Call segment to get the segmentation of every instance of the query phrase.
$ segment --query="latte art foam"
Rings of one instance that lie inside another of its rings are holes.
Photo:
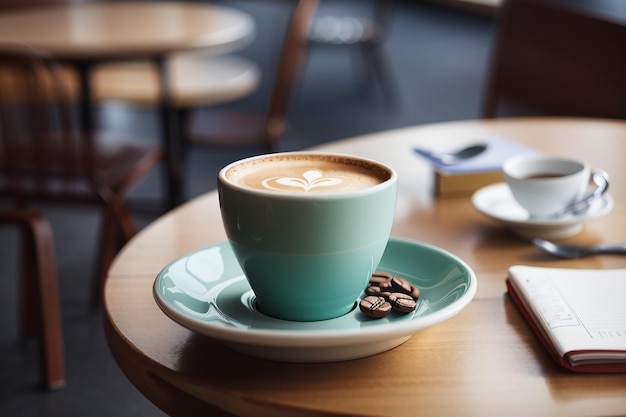
[[[265,188],[275,190],[283,190],[297,188],[307,192],[319,187],[330,189],[335,189],[338,187],[344,186],[349,187],[349,184],[341,178],[325,177],[323,172],[317,169],[304,172],[301,178],[295,177],[275,177],[266,179],[262,181],[262,184]]]
[[[278,155],[250,161],[234,166],[226,173],[228,180],[238,185],[254,189],[261,190],[297,193],[321,193],[362,190],[379,184],[390,178],[390,173],[380,166],[360,160],[335,156],[313,155],[283,156]]]

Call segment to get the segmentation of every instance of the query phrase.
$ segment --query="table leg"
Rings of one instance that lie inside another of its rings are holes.
[[[184,188],[183,168],[182,165],[183,157],[182,153],[183,149],[177,129],[178,123],[176,119],[178,116],[175,110],[170,105],[170,95],[168,71],[166,59],[163,56],[155,58],[155,64],[157,65],[160,79],[160,90],[161,94],[159,108],[159,113],[161,125],[165,164],[165,171],[168,196],[167,204],[169,209],[173,208],[182,203],[185,195]]]
[[[162,145],[164,150],[165,178],[167,196],[166,209],[171,209],[182,203],[185,195],[184,187],[182,146],[177,129],[177,115],[170,105],[168,71],[165,57],[158,57],[153,60],[158,68],[161,95],[159,105],[158,113],[161,126]],[[79,121],[81,130],[90,135],[95,127],[89,78],[92,65],[91,61],[80,61],[74,63],[78,71],[80,86]]]
[[[79,116],[79,127],[84,134],[91,134],[95,125],[94,120],[89,76],[92,64],[88,61],[80,61],[75,63],[75,68],[77,69],[78,73],[80,87],[80,91],[78,112]]]

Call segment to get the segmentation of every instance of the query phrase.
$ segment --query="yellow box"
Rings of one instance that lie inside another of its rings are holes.
[[[467,196],[472,194],[479,189],[485,186],[503,181],[503,177],[500,170],[492,171],[465,173],[458,173],[452,174],[435,171],[435,182],[434,191],[436,197],[452,197]]]

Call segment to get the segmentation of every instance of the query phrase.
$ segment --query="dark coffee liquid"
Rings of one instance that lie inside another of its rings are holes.
[[[538,173],[527,176],[523,179],[543,179],[556,178],[565,176],[564,174],[554,173]]]

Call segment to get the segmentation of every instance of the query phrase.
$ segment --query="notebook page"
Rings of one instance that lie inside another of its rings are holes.
[[[533,314],[537,317],[559,354],[563,356],[566,352],[584,350],[613,350],[626,352],[626,269],[602,270],[589,270],[514,266],[509,269],[509,276]]]

